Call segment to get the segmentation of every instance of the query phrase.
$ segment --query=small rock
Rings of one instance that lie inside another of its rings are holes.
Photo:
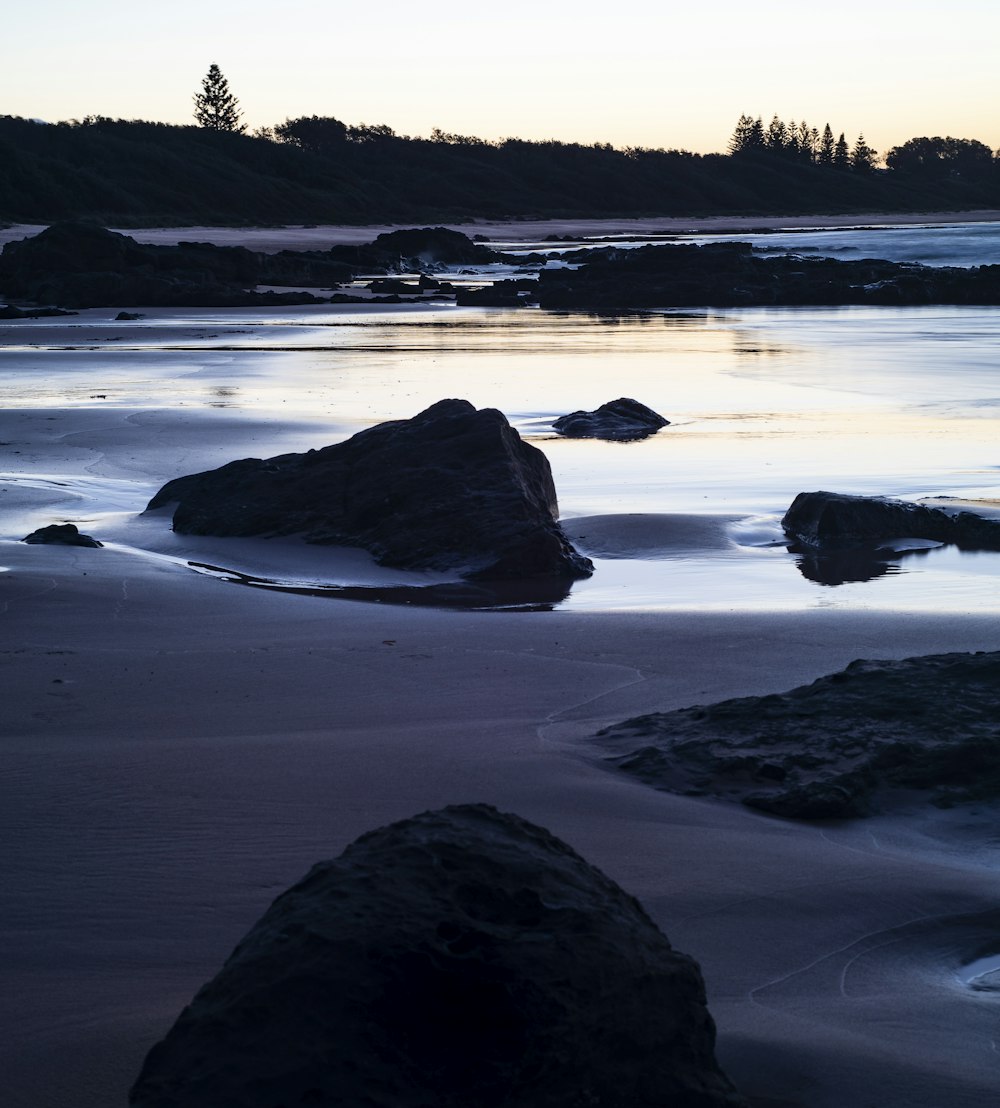
[[[594,411],[579,410],[555,419],[552,427],[560,434],[567,437],[579,437],[623,441],[644,439],[670,424],[668,420],[645,405],[631,398],[621,398],[603,404]]]
[[[100,548],[103,544],[89,535],[80,533],[76,525],[70,523],[50,525],[37,529],[20,541],[30,544],[48,544]]]

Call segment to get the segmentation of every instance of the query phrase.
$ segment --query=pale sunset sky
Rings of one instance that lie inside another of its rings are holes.
[[[175,0],[154,6],[123,0],[40,0],[12,5],[5,13],[0,113],[55,121],[92,115],[192,123],[192,98],[211,62],[221,66],[251,128],[302,115],[332,115],[348,123],[386,123],[402,134],[428,135],[433,127],[493,139],[510,136],[682,148],[700,152],[723,151],[740,113],[830,125],[853,141],[860,132],[881,153],[917,135],[953,135],[1000,147],[1000,5],[994,0],[848,0],[816,6],[791,0],[692,0],[688,3],[509,0],[489,4],[447,0],[289,0],[285,3]]]

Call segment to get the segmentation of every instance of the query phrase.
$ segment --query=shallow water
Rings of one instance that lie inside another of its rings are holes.
[[[570,242],[492,242],[493,247],[519,253],[578,249],[589,245],[635,247],[647,244],[688,243],[700,244],[730,241],[749,242],[762,251],[773,253],[811,253],[846,260],[875,258],[937,266],[975,266],[1000,263],[1000,224],[993,222],[938,224],[929,221],[925,224],[850,227],[834,229],[795,228],[757,233],[746,231],[719,233],[697,233],[643,237],[635,235],[610,236],[595,243],[583,239]]]
[[[127,420],[131,438],[120,428],[75,471],[37,474],[17,442],[1,448],[12,491],[40,479],[74,494],[72,519],[107,520],[110,538],[137,545],[120,513],[139,510],[162,480],[227,460],[211,454],[209,415],[222,419],[235,456],[260,456],[329,444],[382,420],[408,417],[447,395],[500,409],[551,461],[564,517],[636,513],[726,516],[728,537],[708,549],[657,550],[656,556],[599,557],[594,578],[576,584],[562,604],[571,607],[744,609],[822,607],[955,611],[1000,609],[998,554],[961,554],[952,548],[909,553],[869,567],[868,577],[835,585],[808,579],[782,544],[778,521],[798,491],[821,488],[858,494],[984,498],[1000,496],[1000,310],[961,307],[703,310],[608,318],[578,314],[423,306],[410,308],[151,311],[138,323],[115,323],[110,312],[91,311],[61,321],[27,321],[0,327],[0,404],[10,413],[33,414],[38,434],[59,441],[64,413],[95,427]],[[672,425],[643,442],[615,443],[561,439],[550,431],[555,416],[630,395],[670,418]],[[358,584],[356,569],[339,567],[332,551],[328,583]],[[253,560],[225,562],[215,550],[205,562],[254,574]],[[932,252],[941,230],[905,228]],[[946,228],[948,239],[982,233],[978,227]],[[87,434],[67,434],[61,446],[87,445]],[[849,246],[857,232],[824,232]],[[394,575],[393,584],[420,584],[409,575]],[[302,578],[289,565],[288,582]]]

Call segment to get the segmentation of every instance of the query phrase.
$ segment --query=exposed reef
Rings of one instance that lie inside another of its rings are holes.
[[[140,244],[130,237],[88,223],[64,222],[54,224],[33,237],[7,243],[0,255],[0,293],[20,300],[79,308],[122,305],[227,307],[321,302],[325,299],[308,292],[255,291],[260,285],[333,289],[363,273],[384,273],[448,262],[491,261],[502,257],[461,234],[441,227],[392,232],[378,236],[371,244],[356,247],[338,246],[326,251],[281,251],[274,254],[258,253],[239,246],[220,246],[199,242],[181,242],[174,246]]]
[[[150,1052],[129,1097],[132,1108],[272,1108],[276,1105],[367,1105],[371,1108],[502,1108],[515,1105],[542,1108],[673,1106],[680,1108],[737,1108],[744,1103],[714,1060],[715,1031],[697,962],[675,950],[635,899],[546,830],[478,803],[428,812],[363,835],[336,859],[316,864],[303,880],[278,898]]]
[[[150,510],[176,502],[172,524],[178,532],[225,536],[299,535],[308,542],[364,547],[382,564],[406,568],[446,570],[475,579],[544,578],[581,578],[593,573],[593,564],[575,550],[559,526],[556,493],[548,460],[540,450],[524,442],[499,410],[474,408],[468,401],[442,400],[411,419],[387,422],[364,430],[344,442],[302,454],[234,461],[218,469],[175,479],[164,486],[148,504]]]
[[[793,255],[760,257],[748,242],[705,245],[653,246],[609,251],[577,268],[544,269],[539,273],[538,301],[542,308],[612,312],[673,307],[720,307],[867,304],[904,305],[937,304],[1000,305],[1000,266],[983,266],[971,269],[926,266],[877,260],[846,261]]]
[[[595,742],[613,752],[606,761],[656,788],[676,793],[737,801],[772,814],[802,819],[859,817],[895,803],[931,802],[940,806],[1000,798],[1000,733],[996,720],[997,692],[1000,687],[1000,653],[930,655],[901,661],[854,661],[844,670],[782,694],[726,700],[716,704],[641,716],[599,731]]]

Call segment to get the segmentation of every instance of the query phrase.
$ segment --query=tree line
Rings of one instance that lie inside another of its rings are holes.
[[[831,125],[827,122],[822,131],[804,121],[786,123],[775,114],[766,128],[759,116],[755,118],[745,114],[740,116],[728,145],[728,155],[737,158],[768,158],[798,162],[825,168],[869,174],[879,168],[878,152],[869,146],[861,133],[851,146],[842,131],[835,140]],[[987,145],[977,140],[935,136],[914,138],[889,150],[885,156],[885,168],[890,172],[927,181],[941,181],[951,176],[983,181],[997,172],[1000,152],[996,158]]]
[[[194,99],[195,120],[189,127],[95,116],[50,124],[0,115],[0,221],[37,223],[82,217],[121,227],[210,223],[428,223],[511,218],[587,218],[927,211],[1000,207],[1000,174],[991,152],[983,144],[953,139],[913,139],[887,154],[887,170],[844,171],[844,144],[835,139],[827,162],[828,134],[803,124],[790,124],[765,128],[765,145],[705,156],[681,150],[510,138],[494,141],[435,129],[428,138],[399,135],[387,124],[349,124],[330,116],[303,116],[248,133],[238,102],[214,64]],[[744,116],[738,133],[758,134],[754,120]]]

